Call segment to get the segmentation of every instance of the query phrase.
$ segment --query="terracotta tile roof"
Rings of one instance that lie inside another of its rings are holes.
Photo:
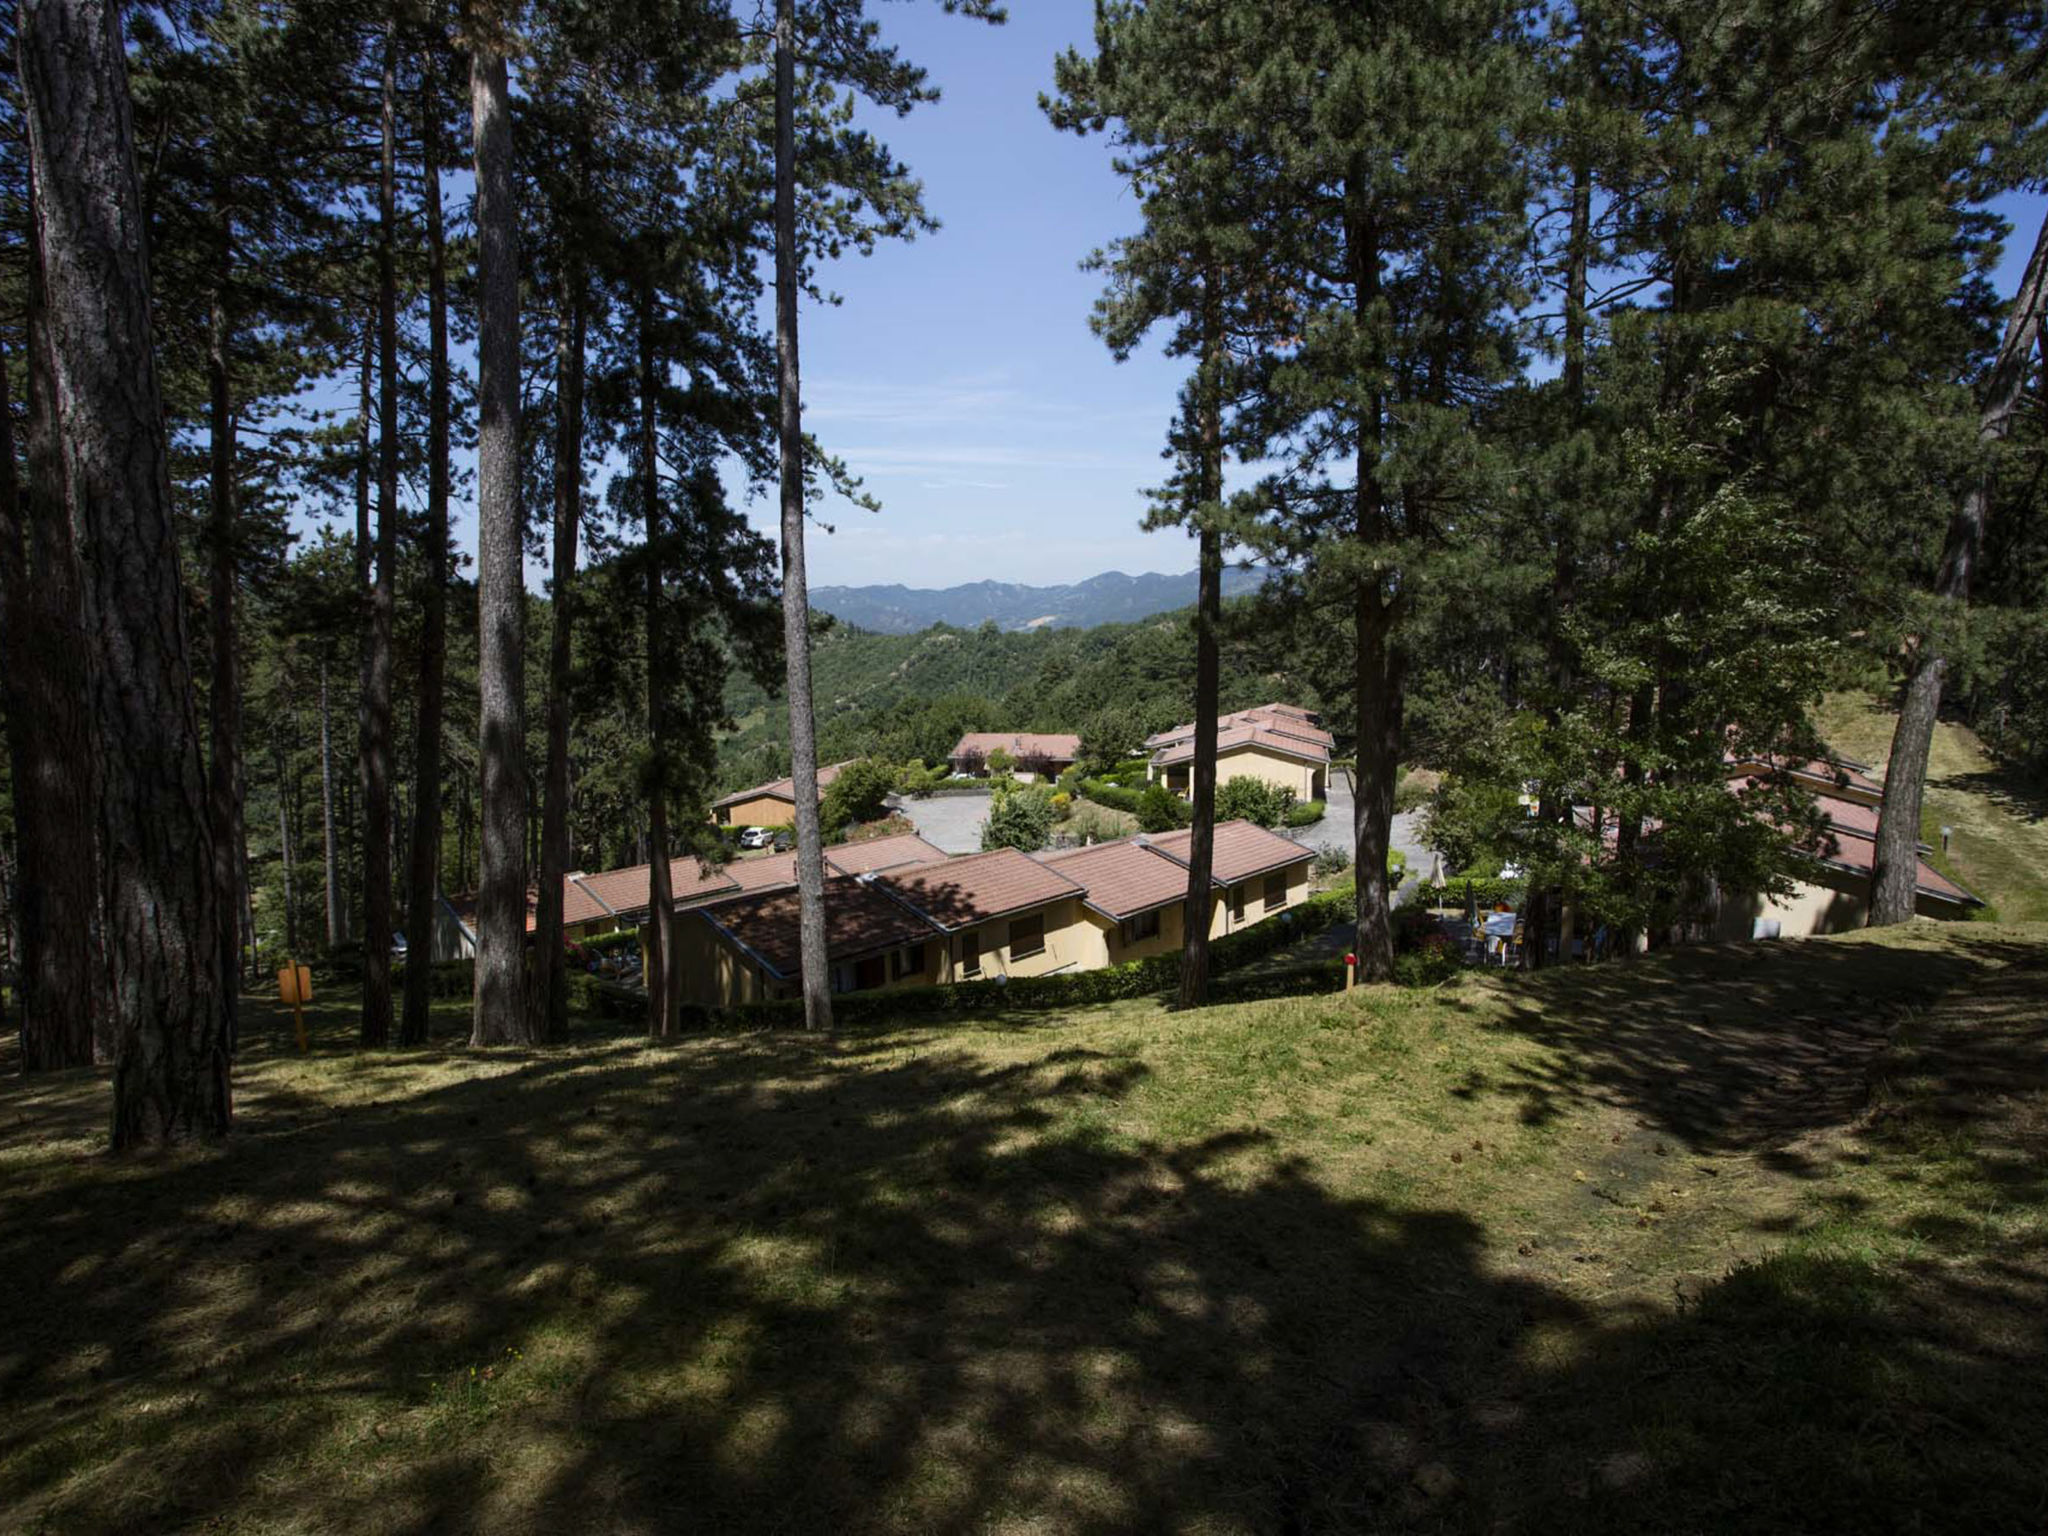
[[[642,864],[572,878],[572,885],[580,885],[583,893],[622,921],[643,916],[651,905],[650,865]],[[717,894],[737,891],[741,887],[721,869],[703,862],[690,854],[670,861],[670,876],[673,898],[679,902],[701,900]]]
[[[828,957],[843,961],[939,937],[931,924],[878,889],[850,876],[827,880],[824,895]],[[745,896],[698,909],[695,915],[728,936],[780,978],[794,977],[800,971],[800,930],[797,893],[793,887]]]
[[[1083,893],[1079,882],[1017,850],[1009,848],[947,859],[878,874],[873,879],[948,931]]]
[[[725,874],[741,892],[752,893],[796,884],[796,854],[792,852],[772,853],[757,859],[736,859],[725,865]]]
[[[786,777],[768,783],[732,793],[712,802],[714,809],[764,798],[780,799],[794,805],[794,778]],[[833,782],[852,760],[848,760],[819,768],[817,778],[821,792]]]
[[[946,853],[913,832],[831,847],[825,850],[826,861],[838,872],[850,875],[943,859]]]
[[[1189,877],[1186,867],[1150,845],[1132,838],[1039,856],[1041,860],[1086,888],[1086,904],[1119,920],[1185,899]]]
[[[1745,754],[1730,756],[1731,766],[1758,771],[1776,771],[1798,780],[1823,793],[1833,790],[1851,797],[1880,798],[1883,786],[1870,778],[1862,765],[1846,760],[1786,759],[1764,754]]]
[[[1219,736],[1237,727],[1255,727],[1274,735],[1320,747],[1326,759],[1334,746],[1334,736],[1313,722],[1310,712],[1293,705],[1269,704],[1250,708],[1220,716],[1218,722]],[[1195,734],[1195,723],[1189,722],[1147,737],[1144,745],[1155,750],[1191,743]]]
[[[1071,762],[1078,757],[1080,739],[1078,734],[970,732],[960,738],[949,755],[949,760],[957,760],[971,753],[978,753],[984,757],[999,748],[1014,759],[1041,757],[1060,762]]]
[[[1284,837],[1241,819],[1216,825],[1212,858],[1212,877],[1220,883],[1230,884],[1314,857],[1312,851]],[[1150,838],[1149,845],[1185,867],[1192,839],[1192,830],[1183,830]]]
[[[1258,725],[1243,725],[1219,731],[1217,745],[1219,756],[1227,752],[1254,748],[1318,764],[1328,763],[1330,754],[1327,747],[1301,738],[1281,735]],[[1161,749],[1153,759],[1154,766],[1165,767],[1191,761],[1195,754],[1195,743],[1191,738]]]
[[[1831,832],[1824,835],[1821,845],[1809,851],[1826,864],[1869,878],[1874,870],[1875,840],[1854,836],[1838,836]],[[1923,859],[1916,859],[1916,887],[1921,893],[1959,905],[1982,906],[1981,900],[1936,871]]]

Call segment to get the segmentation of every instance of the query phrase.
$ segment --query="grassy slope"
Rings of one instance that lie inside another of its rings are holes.
[[[326,1003],[313,1058],[277,1054],[275,1010],[255,1008],[230,1146],[116,1165],[97,1154],[105,1088],[88,1074],[0,1085],[0,1263],[14,1298],[0,1353],[0,1528],[431,1531],[2040,1529],[2048,1506],[2048,1161],[2043,1158],[2048,932],[1930,924],[1798,945],[1716,947],[1615,968],[1166,1014],[1149,1005],[818,1039],[596,1040],[551,1053],[354,1055],[348,998]]]
[[[1922,826],[1922,839],[1938,851],[1933,862],[1991,905],[1998,917],[2010,922],[2048,922],[2048,793],[1998,764],[1966,727],[1945,722],[1938,724],[1931,750]],[[1817,719],[1822,737],[1839,753],[1871,764],[1880,778],[1888,757],[1896,715],[1879,701],[1864,693],[1839,693],[1826,699]],[[1952,828],[1951,848],[1945,860],[1939,853],[1943,825]]]

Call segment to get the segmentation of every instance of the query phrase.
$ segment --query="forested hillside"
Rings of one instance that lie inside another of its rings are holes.
[[[1128,624],[1006,633],[991,623],[970,630],[941,625],[910,635],[883,635],[835,625],[818,638],[813,660],[821,753],[826,761],[872,753],[896,759],[940,760],[963,732],[973,730],[1085,731],[1113,716],[1137,736],[1188,718],[1193,706],[1195,655],[1190,613],[1178,612]],[[1224,646],[1223,693],[1226,710],[1282,697],[1315,709],[1321,705],[1309,668],[1284,639],[1262,639],[1248,606],[1238,606],[1233,636]],[[726,694],[739,728],[720,742],[718,777],[727,790],[788,772],[786,708],[756,684],[734,676]]]
[[[1151,572],[1135,575],[1111,570],[1077,582],[1043,586],[988,580],[935,589],[901,585],[825,586],[812,589],[812,607],[862,629],[885,634],[912,634],[939,624],[972,627],[991,621],[1004,630],[1094,626],[1106,623],[1134,622],[1191,605],[1195,601],[1197,573],[1168,574]],[[1227,597],[1255,591],[1265,578],[1262,570],[1231,567],[1223,573],[1223,590]]]

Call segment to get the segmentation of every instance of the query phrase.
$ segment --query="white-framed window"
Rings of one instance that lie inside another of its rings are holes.
[[[1161,914],[1159,908],[1133,916],[1125,920],[1123,926],[1123,935],[1126,944],[1135,944],[1159,936],[1161,924]]]
[[[1267,876],[1264,883],[1263,902],[1264,912],[1269,914],[1284,908],[1288,902],[1288,884],[1285,872],[1281,871]]]
[[[892,979],[901,980],[909,976],[921,976],[926,968],[925,945],[919,943],[895,952],[892,958]]]
[[[960,935],[960,964],[962,976],[970,977],[978,977],[982,971],[979,937],[978,930],[968,930]]]
[[[1248,883],[1241,883],[1231,888],[1231,904],[1232,922],[1241,924],[1246,918],[1248,895]]]
[[[1009,927],[1009,949],[1011,960],[1031,957],[1043,953],[1046,947],[1044,916],[1040,914],[1011,920]]]

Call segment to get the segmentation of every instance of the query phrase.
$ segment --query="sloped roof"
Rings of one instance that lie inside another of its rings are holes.
[[[1767,754],[1730,754],[1731,766],[1759,772],[1776,772],[1800,781],[1824,794],[1831,791],[1849,798],[1880,799],[1883,787],[1869,776],[1863,764],[1844,759],[1790,759]]]
[[[1003,750],[1014,759],[1041,757],[1057,761],[1072,761],[1079,755],[1080,739],[1077,734],[1045,733],[970,732],[963,735],[949,753],[949,760],[956,760],[971,753],[978,753],[984,757],[996,750]]]
[[[764,798],[784,800],[794,806],[795,800],[793,778],[785,777],[766,784],[735,792],[712,802],[714,809]],[[818,786],[821,791],[830,785],[853,760],[848,760],[819,768],[817,776]]]
[[[834,870],[850,875],[944,859],[945,852],[913,832],[845,844],[825,849],[825,858]]]
[[[1334,745],[1334,736],[1314,723],[1310,712],[1293,705],[1269,703],[1219,716],[1218,722],[1219,736],[1237,727],[1257,727],[1272,734],[1320,747],[1326,759]],[[1196,729],[1195,723],[1188,722],[1146,737],[1145,746],[1155,750],[1192,742]]]
[[[1212,878],[1228,885],[1314,857],[1312,850],[1244,820],[1232,820],[1215,826],[1212,859]],[[1150,838],[1149,844],[1185,868],[1193,836],[1191,828]]]
[[[1234,751],[1253,749],[1280,754],[1314,764],[1326,764],[1329,760],[1329,748],[1298,737],[1285,736],[1258,725],[1243,725],[1219,732],[1217,742],[1218,756]],[[1153,760],[1155,766],[1168,767],[1193,760],[1196,745],[1191,738],[1160,750]]]
[[[1007,848],[952,858],[880,873],[872,879],[949,932],[1084,892],[1079,882],[1015,849]]]
[[[938,937],[932,923],[866,882],[842,875],[825,882],[824,907],[828,957],[838,962]],[[695,915],[729,937],[779,978],[793,977],[800,972],[801,948],[798,893],[793,887],[749,895],[696,909]]]
[[[1087,905],[1120,920],[1185,899],[1189,875],[1185,866],[1145,842],[1132,838],[1071,850],[1040,855],[1040,859],[1085,887]]]

